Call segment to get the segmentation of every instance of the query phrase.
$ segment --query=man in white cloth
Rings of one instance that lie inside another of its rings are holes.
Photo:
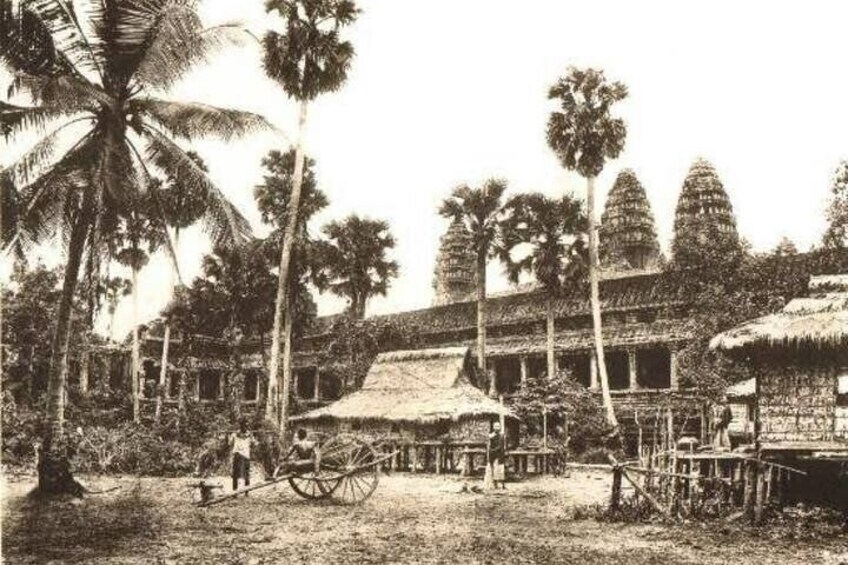
[[[250,470],[251,444],[253,437],[248,429],[246,420],[242,419],[239,424],[239,431],[230,435],[230,444],[232,452],[232,489],[237,491],[239,479],[243,478],[245,487],[250,485]]]

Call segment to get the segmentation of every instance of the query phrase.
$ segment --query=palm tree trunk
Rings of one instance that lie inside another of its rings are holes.
[[[163,344],[159,381],[157,390],[155,416],[155,422],[159,423],[161,415],[163,401],[166,393],[168,360],[171,331],[170,323],[166,323],[164,331]],[[174,297],[174,290],[178,271],[176,263],[172,262],[169,273],[169,287],[171,290],[171,296]],[[174,252],[175,256],[174,260],[175,262],[179,252],[179,228],[175,228],[174,241]]]
[[[293,310],[292,306],[293,300],[290,293],[287,293],[287,299],[284,328],[284,346],[282,376],[282,383],[280,393],[281,398],[279,414],[281,435],[285,436],[289,414],[289,399],[291,394],[292,372],[292,348]]]
[[[280,260],[278,286],[275,307],[272,340],[271,357],[269,365],[269,382],[268,405],[266,409],[266,419],[274,423],[278,421],[278,409],[277,402],[278,378],[280,359],[283,318],[283,308],[287,303],[290,263],[298,219],[303,177],[304,161],[303,137],[304,137],[308,105],[306,101],[301,101],[300,110],[298,140],[295,153],[295,167],[292,185],[292,192],[288,207]],[[281,400],[287,403],[289,398],[285,397]]]
[[[597,366],[602,393],[602,400],[606,415],[607,422],[617,434],[618,424],[612,403],[603,346],[602,325],[599,292],[599,275],[598,246],[595,213],[595,202],[594,177],[587,177],[587,207],[589,238],[589,263],[590,295]]]
[[[71,477],[69,459],[63,443],[65,390],[67,371],[71,310],[82,258],[87,230],[87,222],[81,213],[76,219],[72,229],[55,332],[53,338],[51,360],[48,381],[46,416],[48,425],[46,429],[38,466],[38,490],[46,494],[72,493],[78,495],[82,495],[82,487]],[[86,211],[92,202],[87,197],[81,210]]]
[[[554,342],[555,344],[555,323],[553,298],[549,295],[546,301],[546,321],[547,371],[548,379],[554,379],[556,376],[556,364]]]
[[[133,326],[132,333],[131,376],[133,422],[136,424],[140,423],[140,392],[139,388],[140,358],[140,348],[138,324],[138,273],[137,269],[134,265],[132,268],[132,322]]]
[[[482,383],[488,382],[490,396],[495,397],[497,393],[495,379],[493,378],[489,379],[486,369],[486,300],[486,258],[484,254],[482,257],[478,256],[476,268],[476,287],[477,309],[477,356],[479,377]]]

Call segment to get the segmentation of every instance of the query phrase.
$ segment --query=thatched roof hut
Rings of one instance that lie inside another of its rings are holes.
[[[711,341],[710,347],[717,349],[731,350],[759,346],[798,346],[805,345],[822,348],[843,347],[848,345],[848,275],[812,276],[810,283],[811,296],[792,300],[781,312],[753,320],[715,336]]]
[[[300,421],[331,420],[382,421],[427,424],[442,421],[458,421],[465,418],[482,417],[516,417],[512,411],[470,384],[468,377],[470,367],[468,347],[447,348],[389,352],[380,354],[372,365],[361,389],[329,405],[291,418]]]

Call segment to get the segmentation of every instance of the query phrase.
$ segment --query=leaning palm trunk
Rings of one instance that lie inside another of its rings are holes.
[[[595,218],[595,210],[594,177],[587,177],[587,207],[589,238],[589,262],[590,296],[592,314],[597,367],[602,394],[602,398],[608,424],[612,427],[616,434],[618,430],[618,424],[612,403],[603,346],[602,325],[599,292],[599,276],[598,245]]]
[[[80,495],[82,491],[81,486],[72,479],[67,453],[63,448],[65,388],[67,375],[68,351],[70,332],[70,320],[73,298],[81,264],[87,228],[86,222],[83,217],[78,217],[72,229],[55,333],[53,337],[52,350],[47,395],[47,427],[38,467],[38,490],[44,493],[53,494],[70,493]],[[91,204],[90,200],[86,199],[87,205]]]
[[[553,297],[549,296],[546,302],[546,318],[547,374],[549,379],[554,379],[556,375],[555,342],[555,322]]]
[[[159,423],[161,417],[162,407],[167,386],[167,373],[171,332],[170,323],[167,323],[164,330],[163,343],[159,381],[157,389],[155,415],[155,422]],[[173,243],[175,255],[170,267],[170,286],[173,297],[175,284],[178,274],[178,270],[176,261],[179,256],[179,228],[175,228],[174,243]]]
[[[476,276],[477,282],[476,290],[477,306],[477,352],[479,377],[483,383],[489,378],[486,369],[486,304],[486,264],[485,257],[482,258],[478,257],[477,262]],[[496,386],[495,379],[491,378],[488,383],[489,389],[489,395],[493,397],[496,395]]]
[[[284,328],[283,360],[282,375],[282,383],[280,387],[280,396],[279,423],[281,430],[284,430],[289,414],[289,407],[290,389],[292,381],[292,344],[293,316],[292,300],[291,293],[287,293],[287,297]]]
[[[132,270],[132,321],[133,325],[132,334],[131,378],[133,422],[137,424],[140,423],[140,389],[139,385],[140,361],[140,348],[138,324],[138,273],[137,268],[133,265]]]
[[[297,227],[305,157],[303,147],[303,140],[307,115],[307,101],[301,101],[299,121],[299,132],[295,155],[295,166],[291,196],[288,207],[280,260],[278,286],[276,299],[272,338],[271,356],[269,366],[269,388],[266,411],[266,419],[275,423],[279,421],[281,438],[285,437],[287,421],[277,417],[282,411],[278,405],[278,381],[283,323],[283,308],[288,302],[287,297],[289,290],[289,275],[292,251]],[[285,396],[280,400],[286,404],[289,398]]]

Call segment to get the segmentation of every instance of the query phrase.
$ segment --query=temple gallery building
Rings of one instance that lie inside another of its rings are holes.
[[[631,170],[620,172],[607,198],[600,229],[602,268],[600,291],[606,361],[614,404],[625,427],[637,417],[656,413],[657,408],[669,408],[681,415],[689,433],[699,433],[703,402],[681,384],[677,360],[679,351],[693,339],[690,301],[664,285],[664,262],[656,234],[654,217],[643,186]],[[477,334],[474,270],[469,234],[460,222],[451,223],[442,237],[434,271],[432,307],[369,318],[374,323],[394,324],[416,334],[420,349],[473,348]],[[529,379],[538,378],[546,372],[545,293],[531,287],[523,287],[487,298],[487,363],[495,379],[495,392],[507,399]],[[182,351],[179,339],[172,344],[174,365],[169,374],[168,395],[173,401],[179,393],[182,381],[185,394],[210,404],[223,399],[228,380],[236,371],[245,379],[244,402],[251,403],[262,398],[263,373],[269,340],[239,345],[238,367],[233,367],[233,345],[213,336],[193,341],[192,351]],[[589,389],[598,389],[588,288],[575,288],[555,300],[555,346],[558,365]],[[317,318],[296,346],[293,390],[301,409],[313,409],[338,399],[342,388],[337,373],[321,364],[328,343],[332,342],[335,316]],[[714,168],[705,160],[696,160],[685,178],[676,208],[675,227],[692,222],[710,223],[728,237],[738,238],[731,203]],[[162,341],[153,331],[144,344],[144,378],[158,380]]]

